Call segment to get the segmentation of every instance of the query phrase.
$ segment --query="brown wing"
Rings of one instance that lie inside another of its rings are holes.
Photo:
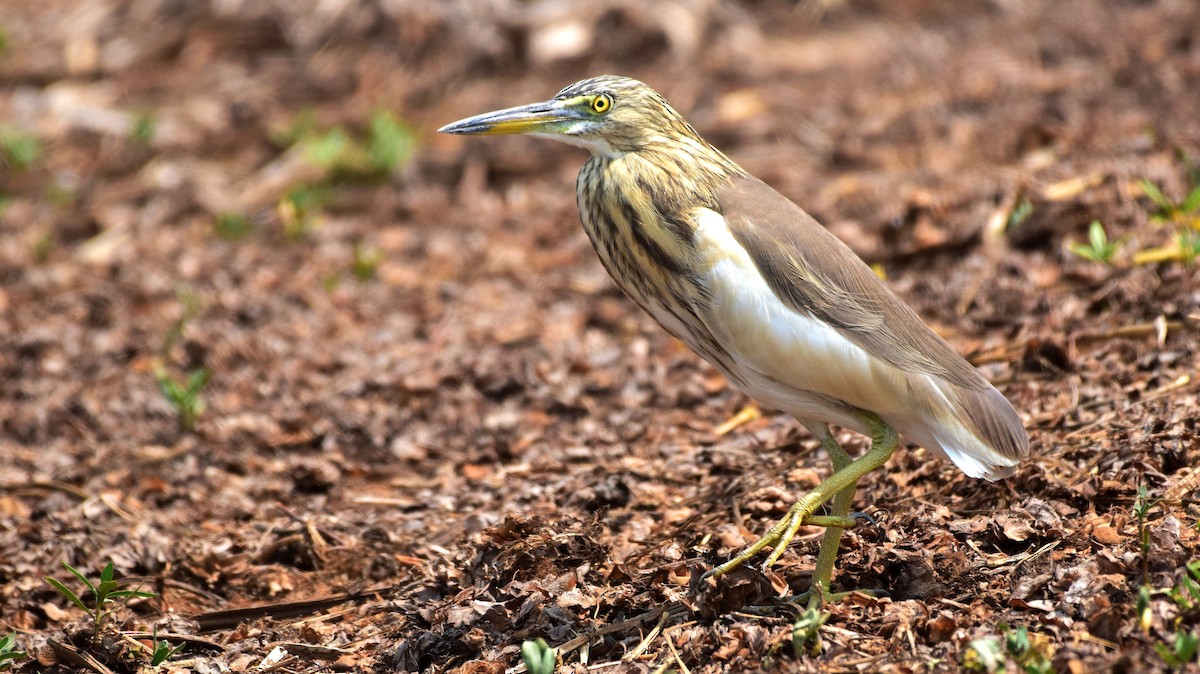
[[[892,293],[884,283],[849,248],[798,206],[753,176],[734,176],[717,196],[722,213],[733,236],[744,246],[773,291],[793,310],[811,315],[835,327],[842,335],[877,358],[907,372],[935,375],[963,388],[976,391],[990,388],[990,384],[959,354],[927,326],[917,314]]]

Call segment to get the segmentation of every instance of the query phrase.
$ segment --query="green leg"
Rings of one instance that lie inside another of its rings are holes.
[[[709,572],[705,577],[719,577],[745,563],[763,549],[772,546],[772,551],[764,563],[766,569],[777,561],[802,525],[809,522],[817,523],[822,517],[813,518],[813,512],[823,504],[834,499],[831,519],[841,521],[847,519],[857,482],[862,476],[885,463],[898,446],[898,436],[893,429],[872,413],[862,413],[861,417],[871,432],[873,442],[871,448],[854,461],[826,431],[819,440],[830,454],[835,469],[832,475],[790,508],[788,513],[761,538],[724,564]],[[821,547],[813,577],[810,601],[828,592],[842,527],[827,529]]]
[[[809,607],[819,606],[828,596],[838,549],[844,529],[840,527],[827,527],[824,532],[809,588]],[[852,458],[828,432],[821,440],[821,444],[826,450],[831,459],[834,472],[841,471],[853,462]],[[856,481],[833,496],[831,512],[832,517],[843,517],[848,515],[856,492]]]

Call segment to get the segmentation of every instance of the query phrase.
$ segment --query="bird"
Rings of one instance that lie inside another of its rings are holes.
[[[801,498],[760,538],[705,575],[715,579],[745,564],[769,546],[763,571],[774,565],[803,525],[826,526],[807,593],[811,605],[828,600],[841,533],[863,516],[850,510],[860,478],[887,462],[902,438],[950,461],[970,477],[994,481],[1010,475],[1029,451],[1029,438],[1014,407],[985,377],[929,327],[850,248],[791,200],[755,177],[709,143],[655,89],[633,78],[605,74],[570,84],[548,100],[469,117],[439,128],[440,133],[464,135],[521,134],[564,142],[590,151],[576,181],[576,199],[582,225],[605,269],[623,292],[667,331],[719,370],[735,387],[762,404],[792,415],[815,437],[831,459],[832,474]],[[831,425],[870,437],[871,446],[855,459],[832,435]]]

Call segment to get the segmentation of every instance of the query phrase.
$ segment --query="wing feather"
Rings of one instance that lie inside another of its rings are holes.
[[[992,478],[1003,476],[1028,450],[1028,437],[1013,406],[972,366],[906,305],[843,243],[800,208],[758,179],[746,175],[733,177],[717,196],[719,208],[731,235],[746,251],[774,295],[791,310],[828,325],[871,357],[893,367],[908,380],[907,389],[917,412],[912,419],[897,419],[898,427],[907,425],[910,437],[929,449],[946,454],[971,475]]]

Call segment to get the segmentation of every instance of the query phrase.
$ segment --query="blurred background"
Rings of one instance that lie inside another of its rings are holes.
[[[655,87],[713,144],[816,216],[884,275],[893,288],[1013,399],[1032,433],[1035,457],[1010,483],[979,485],[912,447],[864,485],[865,501],[895,508],[885,534],[852,534],[839,565],[848,584],[887,585],[896,602],[835,610],[834,624],[853,632],[821,666],[853,661],[896,671],[918,662],[960,663],[973,640],[997,635],[996,621],[1033,625],[1056,668],[1082,672],[1153,657],[1155,642],[1173,648],[1180,609],[1158,593],[1147,615],[1134,605],[1138,586],[1170,589],[1196,551],[1193,505],[1162,511],[1151,556],[1128,514],[1141,483],[1157,496],[1188,494],[1196,481],[1200,302],[1200,4],[1192,0],[859,0],[759,1],[377,0],[41,0],[0,6],[0,524],[0,632],[17,629],[35,648],[73,623],[43,578],[62,562],[187,585],[139,608],[123,627],[225,608],[309,598],[402,581],[405,589],[319,626],[266,622],[271,637],[346,645],[345,666],[444,670],[476,660],[512,665],[522,639],[543,635],[555,643],[679,598],[690,577],[778,517],[825,470],[808,440],[788,419],[739,413],[750,403],[627,302],[605,276],[577,222],[573,180],[585,156],[578,149],[535,139],[438,137],[436,127],[472,114],[549,98],[568,83],[604,72],[632,76]],[[756,667],[791,632],[788,615],[756,623],[727,596],[678,645],[693,672]],[[812,552],[799,544],[775,583],[802,590]],[[595,662],[622,657],[641,637],[617,632],[595,642]],[[1019,568],[1010,556],[1057,542],[1057,553]],[[654,667],[670,654],[659,642],[640,661]]]

